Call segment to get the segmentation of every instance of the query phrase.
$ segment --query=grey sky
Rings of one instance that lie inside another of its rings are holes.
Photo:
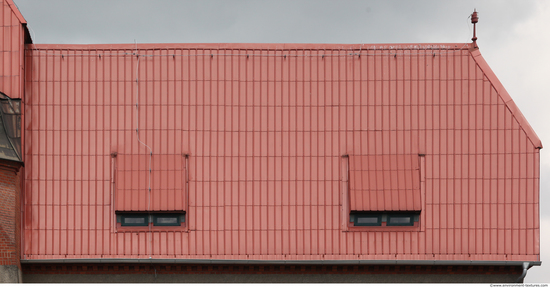
[[[34,31],[36,43],[133,43],[134,39],[141,43],[203,43],[207,42],[316,43],[353,43],[464,42],[471,38],[467,18],[476,6],[481,16],[480,32],[487,38],[480,37],[480,44],[485,40],[497,41],[506,36],[508,30],[533,12],[534,3],[526,1],[489,1],[473,4],[478,1],[445,2],[441,1],[224,1],[189,1],[105,0],[83,1],[43,0],[15,0],[18,6]]]
[[[514,0],[458,1],[425,0],[419,1],[287,1],[186,1],[166,0],[160,1],[138,0],[14,0],[30,26],[34,43],[82,44],[96,43],[169,43],[396,43],[462,43],[471,41],[472,28],[468,17],[476,7],[480,18],[477,30],[481,52],[545,145],[550,145],[550,115],[547,111],[550,106],[550,79],[550,56],[547,51],[550,46],[550,1],[538,0],[518,1]],[[541,260],[549,262],[550,249],[544,243],[550,240],[550,209],[545,209],[550,203],[549,189],[550,157],[545,148],[541,152]],[[550,282],[550,264],[529,270],[526,282]]]

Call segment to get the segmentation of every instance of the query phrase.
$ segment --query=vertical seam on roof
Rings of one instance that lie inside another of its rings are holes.
[[[529,123],[506,90],[496,75],[482,56],[478,49],[469,52],[476,64],[487,78],[491,85],[496,91],[498,95],[519,125],[529,140],[535,148],[542,149],[543,147],[540,139]]]

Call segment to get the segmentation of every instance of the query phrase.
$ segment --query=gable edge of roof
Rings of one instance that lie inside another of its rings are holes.
[[[473,58],[476,63],[480,68],[488,79],[492,86],[493,86],[504,103],[518,123],[519,125],[526,134],[528,138],[535,148],[539,149],[543,149],[542,143],[540,139],[536,133],[515,103],[500,81],[496,75],[482,56],[478,48],[470,52]]]
[[[26,20],[25,19],[19,10],[17,6],[13,1],[14,0],[5,0],[6,4],[10,7],[12,11],[18,19],[21,24],[27,24]]]

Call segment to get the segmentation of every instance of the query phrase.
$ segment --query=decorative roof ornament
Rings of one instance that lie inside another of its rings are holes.
[[[478,23],[478,15],[476,9],[474,9],[474,11],[470,16],[471,20],[471,24],[472,22],[474,28],[473,29],[473,36],[472,40],[475,48],[478,48],[476,41],[477,40],[476,31],[476,23]]]

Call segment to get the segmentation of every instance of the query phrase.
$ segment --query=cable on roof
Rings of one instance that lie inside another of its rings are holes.
[[[136,55],[137,60],[136,67],[136,127],[136,132],[138,143],[148,148],[149,152],[148,171],[149,172],[148,179],[148,204],[147,211],[151,210],[150,204],[151,206],[151,177],[152,171],[151,167],[152,157],[153,153],[151,147],[150,147],[140,139],[139,128],[139,71],[140,57],[141,55],[136,52],[138,52],[137,47],[137,41],[135,50],[136,49],[133,55]],[[152,259],[152,234],[150,222],[150,216],[148,217],[149,225],[149,258]]]

